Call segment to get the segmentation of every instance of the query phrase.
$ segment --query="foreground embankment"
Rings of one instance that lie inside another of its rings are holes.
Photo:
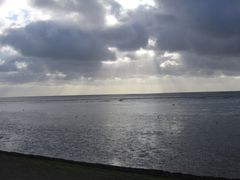
[[[187,179],[223,179],[225,178],[197,177],[199,176],[186,175],[178,173],[170,173],[162,171],[156,170],[152,170],[138,169],[118,167],[98,164],[85,163],[45,157],[32,155],[27,155],[11,152],[6,152],[0,151],[0,178],[4,180],[56,180],[77,180],[81,179],[92,180],[131,180],[135,179],[148,180],[160,179],[158,180]]]

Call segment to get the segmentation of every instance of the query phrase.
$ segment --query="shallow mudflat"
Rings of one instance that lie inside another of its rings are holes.
[[[129,180],[136,179],[147,180],[158,179],[162,180],[173,179],[217,179],[217,178],[190,176],[192,175],[186,175],[174,173],[174,174],[161,171],[149,170],[138,169],[124,168],[105,165],[84,163],[44,157],[38,156],[26,155],[15,153],[4,152],[0,152],[0,175],[1,179],[8,180],[48,180],[57,179],[66,180],[89,179],[93,179],[100,180],[98,179],[111,180],[111,179],[118,180]]]

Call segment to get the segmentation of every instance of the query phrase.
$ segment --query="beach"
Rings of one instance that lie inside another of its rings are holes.
[[[147,180],[156,180],[154,179],[163,180],[188,179],[225,179],[223,178],[203,177],[188,175],[177,173],[170,173],[158,170],[136,169],[105,165],[79,162],[40,156],[28,155],[17,153],[0,151],[0,175],[1,179],[8,180],[51,180],[55,179],[68,180],[76,180],[81,179],[88,180],[92,179],[101,180],[132,180],[136,179]]]

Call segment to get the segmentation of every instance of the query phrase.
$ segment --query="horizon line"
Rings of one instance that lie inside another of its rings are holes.
[[[111,93],[113,94],[109,93],[89,94],[77,94],[55,95],[33,95],[15,96],[0,96],[0,98],[20,98],[43,97],[66,97],[83,96],[116,96],[133,95],[156,95],[173,94],[180,94],[197,93],[231,93],[236,92],[234,93],[240,92],[240,90],[221,90],[219,91],[184,91],[166,92],[155,92],[137,93]]]

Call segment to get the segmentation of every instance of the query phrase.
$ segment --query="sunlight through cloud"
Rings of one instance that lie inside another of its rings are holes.
[[[154,0],[116,0],[117,2],[121,4],[124,8],[129,9],[134,9],[141,5],[146,6],[155,6],[155,4]]]

